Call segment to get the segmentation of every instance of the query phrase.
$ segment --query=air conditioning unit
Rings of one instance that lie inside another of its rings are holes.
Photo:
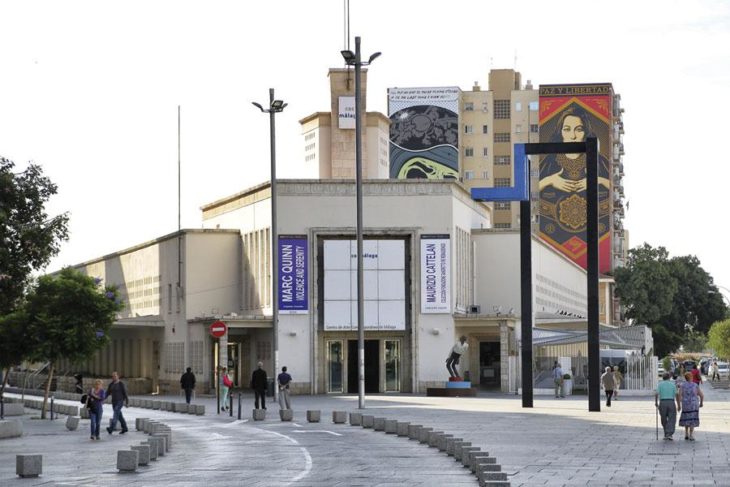
[[[480,314],[481,312],[481,306],[479,305],[470,305],[467,307],[468,313],[469,314]]]

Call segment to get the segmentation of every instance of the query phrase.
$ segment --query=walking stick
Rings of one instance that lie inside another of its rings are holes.
[[[659,414],[659,410],[658,406],[655,406],[655,411],[656,411],[655,415],[656,421],[656,439],[658,442],[658,432]]]

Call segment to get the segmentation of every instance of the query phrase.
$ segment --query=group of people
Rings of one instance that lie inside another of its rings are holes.
[[[112,372],[112,380],[108,385],[104,390],[102,379],[95,379],[93,387],[84,394],[83,383],[83,377],[79,374],[75,375],[76,381],[76,393],[82,393],[82,400],[89,411],[90,423],[90,440],[100,440],[101,419],[103,414],[103,404],[107,397],[111,397],[111,401],[113,410],[113,416],[110,424],[106,429],[110,436],[116,428],[117,422],[121,425],[120,435],[128,432],[127,424],[122,412],[122,408],[128,405],[128,396],[126,386],[120,379],[118,372]]]
[[[267,372],[263,368],[263,362],[257,362],[257,369],[252,372],[251,379],[249,384],[254,393],[254,401],[256,409],[266,409],[266,390],[268,386]],[[287,372],[287,368],[285,365],[277,378],[279,394],[279,404],[281,409],[291,409],[290,392],[290,385],[292,381],[292,376]],[[218,406],[221,412],[228,411],[228,399],[230,390],[233,385],[233,381],[226,367],[221,367],[219,383],[220,391],[219,402]]]
[[[684,372],[683,381],[672,381],[672,374],[666,372],[663,376],[663,380],[658,384],[655,396],[655,402],[664,432],[664,440],[672,441],[677,421],[677,412],[681,413],[678,425],[685,428],[685,441],[695,441],[694,429],[700,426],[699,409],[703,407],[704,395],[700,386],[702,380],[700,371],[696,367],[690,372]]]

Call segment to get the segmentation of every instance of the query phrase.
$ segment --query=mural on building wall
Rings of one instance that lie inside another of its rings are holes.
[[[604,273],[611,271],[611,216],[611,188],[610,173],[611,142],[610,133],[613,90],[610,84],[592,85],[549,85],[540,87],[540,142],[580,142],[591,136],[597,137],[599,144],[599,272]],[[586,213],[587,206],[586,193],[586,169],[585,154],[554,154],[541,157],[539,169],[539,190],[540,232],[541,237],[582,267],[587,268]]]
[[[390,129],[390,177],[397,179],[459,179],[458,150],[459,122],[458,117],[459,87],[437,87],[435,88],[392,88],[388,90],[388,111],[391,122]]]

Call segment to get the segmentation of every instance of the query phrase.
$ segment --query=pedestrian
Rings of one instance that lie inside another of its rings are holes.
[[[719,368],[716,360],[713,360],[712,365],[711,363],[710,369],[711,381],[720,380],[719,372]]]
[[[181,377],[180,381],[181,387],[185,392],[186,399],[186,403],[189,404],[191,403],[191,399],[192,393],[195,387],[196,377],[189,366]]]
[[[555,360],[554,367],[552,373],[554,384],[555,394],[555,398],[564,398],[563,383],[564,381],[563,376],[563,372],[560,364]]]
[[[289,395],[290,391],[290,384],[292,380],[291,375],[287,373],[287,366],[282,367],[282,372],[278,375],[279,399],[279,404],[281,409],[291,409],[290,399]]]
[[[90,440],[100,440],[100,426],[103,413],[103,402],[106,397],[106,393],[103,387],[103,382],[99,379],[95,379],[93,388],[89,390],[87,400],[86,406],[89,410],[91,435]]]
[[[681,409],[681,402],[679,393],[675,383],[670,380],[671,375],[668,371],[663,374],[663,380],[658,385],[655,394],[655,406],[658,408],[662,426],[664,430],[664,440],[672,441],[674,432],[675,432],[677,411]]]
[[[696,364],[695,364],[690,372],[691,374],[691,381],[699,385],[703,383],[702,382],[701,372],[697,366]]]
[[[692,441],[696,441],[693,434],[695,428],[699,427],[699,408],[703,407],[704,396],[699,385],[692,381],[691,373],[687,372],[685,375],[685,382],[681,383],[678,391],[681,410],[681,415],[679,421],[679,425],[685,427],[685,440]]]
[[[609,407],[611,406],[611,401],[615,386],[615,382],[613,373],[611,367],[607,366],[604,373],[601,377],[601,382],[602,386],[605,391],[606,395],[606,406]]]
[[[227,400],[230,388],[233,384],[231,379],[228,374],[226,367],[222,367],[220,373],[220,377],[219,384],[220,388],[219,407],[221,412],[228,410]]]
[[[107,388],[106,395],[111,396],[111,400],[113,409],[113,416],[110,424],[107,428],[108,433],[111,435],[115,429],[117,421],[119,421],[121,428],[120,434],[124,434],[128,431],[127,424],[123,415],[122,410],[124,406],[128,407],[128,398],[126,386],[119,378],[118,372],[114,371],[112,374],[112,381]]]
[[[257,369],[253,371],[251,378],[250,385],[251,389],[253,389],[255,396],[255,409],[259,409],[259,399],[261,404],[261,408],[265,410],[266,408],[265,399],[267,384],[267,374],[263,368],[263,362],[258,361]]]
[[[618,366],[613,366],[612,370],[614,377],[614,382],[615,384],[613,396],[613,400],[617,400],[618,398],[618,394],[623,378],[623,377]]]
[[[78,394],[82,394],[84,393],[83,382],[83,376],[80,374],[75,374],[74,377],[76,381],[75,386],[75,393]]]

